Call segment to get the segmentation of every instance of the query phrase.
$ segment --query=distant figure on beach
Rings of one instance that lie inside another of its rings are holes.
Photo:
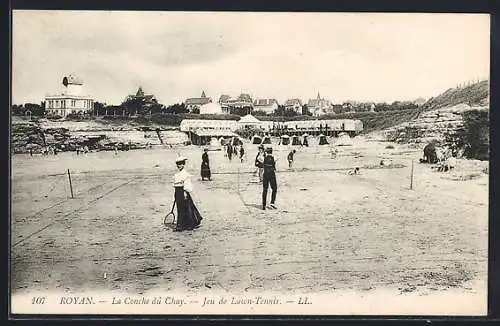
[[[209,179],[207,180],[211,181],[211,172],[209,162],[208,149],[206,148],[205,147],[204,152],[202,155],[201,172],[201,178],[203,182],[205,179]]]
[[[355,168],[349,171],[348,174],[351,175],[358,175],[360,173],[360,169],[359,167],[355,167]]]
[[[338,150],[337,148],[331,148],[330,151],[330,155],[331,159],[335,159],[337,158]]]
[[[263,176],[263,182],[262,205],[262,209],[264,210],[266,209],[267,193],[270,185],[272,190],[270,207],[276,210],[275,199],[276,201],[277,189],[276,175],[275,173],[276,169],[276,165],[275,160],[272,153],[272,148],[266,148],[266,153],[263,165],[264,169]]]
[[[227,150],[227,156],[230,161],[232,160],[232,156],[233,150],[231,145],[229,144],[228,143]]]
[[[240,153],[240,160],[242,164],[244,160],[244,158],[245,151],[242,145],[240,148],[239,155]]]
[[[116,143],[114,146],[114,155],[117,155],[118,153],[118,147]]]
[[[292,168],[293,163],[294,159],[294,155],[296,152],[296,150],[291,150],[287,157],[287,158],[289,166],[289,168]]]
[[[381,166],[391,166],[392,164],[392,160],[386,159],[382,159],[379,164]]]
[[[264,161],[265,155],[264,146],[262,145],[261,144],[258,148],[258,152],[255,159],[255,167],[257,167],[257,171],[256,169],[255,173],[258,173],[259,178],[259,182],[263,182]]]
[[[193,189],[190,177],[191,176],[185,169],[185,164],[188,158],[182,157],[178,157],[176,160],[176,166],[179,171],[174,175],[175,203],[177,206],[177,219],[175,231],[192,230],[200,226],[202,217],[192,199],[191,194]]]

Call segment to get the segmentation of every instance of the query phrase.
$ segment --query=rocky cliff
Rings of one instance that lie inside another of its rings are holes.
[[[383,131],[387,140],[399,143],[427,143],[432,140],[437,141],[438,145],[450,146],[449,142],[453,135],[469,132],[463,129],[469,127],[469,125],[464,125],[464,115],[469,115],[465,112],[489,110],[489,85],[488,81],[482,81],[467,86],[450,89],[439,95],[430,99],[424,104],[425,110],[417,115],[417,117],[411,120],[386,129]],[[489,121],[482,122],[486,124],[484,127],[489,127]]]
[[[449,107],[444,107],[432,110],[422,113],[419,117],[414,120],[400,124],[384,130],[387,140],[399,143],[427,143],[432,140],[435,140],[439,143],[444,143],[447,134],[455,132],[464,126],[463,115],[464,112],[475,109],[483,110],[487,110],[489,107],[472,107],[466,104],[460,104]]]

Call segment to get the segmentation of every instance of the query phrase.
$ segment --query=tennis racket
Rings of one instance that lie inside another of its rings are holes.
[[[175,219],[174,208],[176,203],[174,199],[174,201],[171,210],[165,217],[164,220],[164,225],[168,227],[171,227],[175,225]]]

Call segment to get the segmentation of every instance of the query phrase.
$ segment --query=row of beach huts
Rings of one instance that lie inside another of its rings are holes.
[[[280,143],[300,144],[309,136],[318,137],[318,139],[329,137],[338,137],[341,135],[347,135],[352,137],[360,133],[363,129],[363,124],[360,120],[348,119],[314,120],[274,122],[276,121],[261,121],[250,115],[242,117],[239,121],[229,120],[204,120],[186,119],[180,122],[180,130],[188,135],[190,142],[194,145],[204,145],[209,144],[214,139],[231,139],[238,136],[236,130],[246,129],[256,131],[252,138],[252,144],[259,137],[265,145],[266,138],[277,137]]]

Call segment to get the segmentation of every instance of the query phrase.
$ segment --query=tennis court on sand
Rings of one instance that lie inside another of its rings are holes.
[[[256,145],[246,144],[247,160],[241,164],[238,159],[229,162],[222,151],[209,151],[213,181],[200,181],[201,148],[193,146],[175,149],[161,148],[114,153],[100,152],[77,156],[72,152],[50,157],[17,155],[12,158],[11,283],[13,294],[37,291],[124,291],[141,294],[152,290],[193,292],[202,291],[219,291],[231,293],[266,291],[277,293],[329,293],[339,290],[352,290],[366,293],[382,289],[402,293],[425,294],[453,289],[472,294],[487,279],[488,209],[488,174],[459,182],[445,174],[431,171],[430,166],[414,163],[414,182],[410,191],[411,160],[418,162],[422,150],[402,146],[392,150],[385,149],[385,143],[357,137],[356,146],[346,147],[332,160],[328,146],[298,148],[293,171],[288,170],[286,159],[289,149],[276,146],[278,190],[277,210],[260,210],[261,186],[252,172]],[[203,217],[201,228],[191,231],[174,233],[163,225],[163,219],[171,207],[173,198],[172,177],[175,170],[174,160],[178,151],[188,158],[187,169],[193,176],[194,199]],[[394,167],[381,168],[378,164],[382,155],[391,159]],[[67,168],[71,171],[74,199],[70,198]],[[348,169],[360,166],[361,175],[348,175]]]

